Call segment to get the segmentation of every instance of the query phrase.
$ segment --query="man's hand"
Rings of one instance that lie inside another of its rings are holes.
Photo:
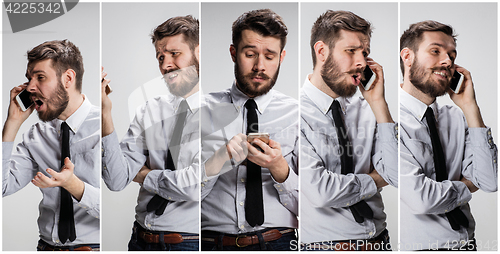
[[[378,123],[392,123],[394,122],[390,114],[387,103],[385,99],[384,83],[384,79],[383,68],[371,58],[367,58],[367,64],[370,68],[376,75],[376,78],[369,90],[365,90],[361,84],[359,87],[360,91],[370,106],[375,116]]]
[[[49,178],[39,171],[31,182],[36,186],[40,188],[61,187],[67,190],[71,194],[78,200],[81,200],[84,190],[84,184],[74,173],[74,165],[67,156],[64,161],[65,164],[59,173],[49,168],[45,171],[52,176]]]
[[[381,188],[388,185],[388,184],[378,173],[375,169],[373,171],[368,174],[374,180],[377,187],[377,188]]]
[[[269,145],[265,143],[261,140],[256,138],[250,143],[247,142],[248,152],[248,160],[249,160],[256,164],[269,169],[273,177],[276,181],[280,183],[284,182],[287,178],[289,173],[289,169],[288,164],[285,158],[283,157],[280,144],[276,141],[269,139]],[[258,146],[264,151],[262,153],[252,145],[254,144]]]
[[[240,133],[232,137],[226,145],[219,148],[211,158],[205,163],[206,176],[213,176],[224,172],[220,172],[225,162],[233,158],[236,164],[240,164],[244,160],[246,159],[248,153],[247,144],[248,142],[246,141],[247,137],[245,134]]]
[[[27,87],[28,83],[24,83],[24,84],[13,88],[10,92],[10,101],[7,118],[3,128],[2,139],[3,142],[13,142],[18,131],[23,122],[30,116],[34,109],[34,104],[27,109],[27,110],[23,112],[17,101],[15,97]]]
[[[479,188],[475,186],[472,182],[464,177],[462,177],[460,181],[466,184],[466,185],[471,193],[472,193],[476,192]]]
[[[102,103],[101,101],[102,109],[102,136],[104,137],[110,134],[114,131],[114,127],[113,122],[111,115],[112,103],[109,97],[108,98],[108,93],[106,88],[110,81],[109,79],[104,79],[107,75],[107,73],[103,71],[103,66],[101,69],[101,95]]]
[[[473,128],[485,127],[476,99],[471,75],[469,71],[464,68],[460,66],[455,64],[456,68],[455,72],[458,71],[464,75],[464,79],[460,93],[456,94],[449,88],[448,93],[453,102],[459,107],[460,107],[464,114],[467,121],[468,127]]]
[[[134,177],[133,181],[138,183],[141,184],[143,183],[148,173],[152,171],[152,169],[150,169],[146,166],[143,166],[139,171],[135,177]]]

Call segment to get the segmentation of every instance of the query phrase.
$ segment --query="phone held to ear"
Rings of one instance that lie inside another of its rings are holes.
[[[459,93],[464,79],[464,75],[455,70],[455,71],[451,80],[450,87],[451,90],[453,90],[453,92],[458,94]]]
[[[367,90],[369,90],[376,78],[376,74],[370,69],[368,65],[367,64],[363,72],[364,74],[364,79],[361,80],[361,84],[362,84],[364,89]]]
[[[23,91],[16,96],[16,100],[20,106],[22,110],[22,111],[26,111],[33,103],[32,99],[31,98],[31,93],[24,89]]]

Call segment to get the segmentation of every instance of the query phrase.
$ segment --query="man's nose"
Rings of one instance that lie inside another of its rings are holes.
[[[161,65],[162,70],[164,70],[164,73],[169,71],[173,69],[175,65],[174,66],[173,58],[169,56],[165,56],[165,57]]]
[[[256,58],[253,68],[254,71],[257,71],[261,72],[265,71],[265,56],[261,55],[258,55]]]
[[[362,52],[357,52],[355,55],[354,63],[356,68],[364,68],[367,64],[366,59]]]
[[[32,93],[37,91],[36,81],[35,79],[31,79],[27,84],[26,90],[31,93]]]
[[[447,68],[451,67],[453,62],[452,61],[449,55],[445,53],[442,58],[440,62],[440,65],[443,66],[447,67]]]

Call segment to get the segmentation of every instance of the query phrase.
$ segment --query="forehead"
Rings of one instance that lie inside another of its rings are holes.
[[[241,49],[246,48],[258,48],[262,49],[276,52],[280,52],[281,40],[278,38],[270,36],[264,36],[258,33],[247,29],[242,31],[242,38],[239,44],[239,48]]]
[[[370,40],[368,36],[360,32],[349,31],[347,30],[342,29],[339,33],[339,38],[336,43],[335,46],[346,47],[362,47],[366,49],[370,49]]]
[[[427,31],[422,34],[422,40],[419,46],[419,49],[423,49],[434,46],[438,46],[444,48],[448,51],[455,51],[456,49],[456,45],[454,39],[450,36],[445,34],[445,33],[438,31]]]
[[[26,76],[30,76],[38,73],[53,74],[55,75],[55,70],[53,67],[53,60],[51,59],[46,59],[44,60],[36,61],[36,62],[28,64],[28,67],[26,72]]]
[[[190,47],[184,39],[184,35],[182,34],[177,34],[179,35],[169,36],[165,37],[160,40],[156,41],[155,46],[156,51],[170,50],[175,49],[185,49]]]

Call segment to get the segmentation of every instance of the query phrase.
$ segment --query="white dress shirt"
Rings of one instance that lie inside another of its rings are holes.
[[[202,230],[209,230],[233,234],[237,234],[255,231],[270,227],[282,227],[297,228],[298,192],[297,160],[298,124],[298,110],[297,101],[276,91],[272,90],[266,94],[254,98],[257,105],[259,128],[259,132],[266,132],[270,134],[270,139],[280,142],[282,154],[288,163],[290,171],[287,179],[282,183],[276,182],[271,175],[269,169],[262,167],[262,180],[264,211],[264,223],[260,226],[251,227],[246,221],[244,208],[246,193],[245,184],[247,173],[246,165],[241,164],[237,165],[233,160],[226,162],[219,175],[207,177],[205,171],[205,163],[219,148],[223,146],[234,136],[240,133],[246,133],[246,122],[247,110],[244,105],[249,98],[236,87],[234,82],[232,87],[224,91],[210,94],[202,100],[206,104],[202,113],[202,163],[201,168],[203,180],[201,190],[202,202],[201,206],[202,220]]]
[[[86,98],[82,104],[66,121],[70,128],[70,154],[71,160],[74,165],[74,173],[85,185],[83,196],[79,202],[73,197],[73,204],[76,235],[76,240],[72,242],[68,241],[64,244],[59,241],[58,230],[58,222],[60,215],[60,187],[46,188],[39,188],[43,195],[39,208],[40,212],[38,223],[41,239],[54,246],[69,246],[81,244],[100,244],[99,220],[100,214],[100,188],[99,169],[100,149],[99,145],[100,133],[100,108],[90,104]],[[61,163],[61,142],[62,134],[60,130],[62,121],[57,119],[47,122],[39,122],[32,126],[27,132],[23,133],[23,141],[17,145],[13,152],[13,142],[2,142],[3,156],[3,196],[11,195],[26,186],[35,176],[39,172],[51,177],[46,171],[47,167],[59,172]]]
[[[352,144],[354,172],[346,175],[341,174],[340,146],[330,107],[334,99],[321,91],[306,78],[301,94],[301,139],[300,162],[301,186],[301,212],[302,216],[301,229],[301,243],[366,239],[374,238],[386,228],[384,205],[380,194],[381,188],[377,189],[375,182],[368,174],[375,168],[387,183],[397,187],[398,181],[397,158],[397,125],[393,123],[383,123],[377,124],[375,117],[368,103],[358,93],[349,98],[337,97],[342,109],[345,126],[348,133],[348,137]],[[362,223],[357,223],[348,207],[359,202],[364,199],[374,213],[374,219],[367,219]]]
[[[168,231],[198,234],[199,230],[199,152],[199,93],[197,92],[186,99],[189,107],[181,139],[179,155],[176,166],[176,171],[166,168],[168,146],[170,142],[177,116],[179,105],[183,98],[171,94],[159,96],[149,100],[141,107],[137,109],[136,115],[120,144],[116,132],[102,138],[103,142],[103,179],[110,190],[115,191],[120,191],[130,184],[144,164],[153,171],[148,173],[140,189],[136,209],[136,219],[139,224],[146,229],[154,231]],[[163,214],[158,216],[155,211],[147,212],[146,206],[156,193],[169,201]]]
[[[432,145],[430,136],[424,114],[428,106],[400,88],[401,148],[400,154],[401,158],[401,205],[400,209],[401,219],[401,250],[440,248],[450,248],[465,245],[474,235],[475,223],[468,203],[473,196],[465,184],[460,181],[462,175],[476,186],[487,192],[497,191],[497,148],[493,141],[490,128],[468,128],[464,115],[456,106],[440,106],[435,102],[430,105],[434,113],[437,127],[445,158],[448,175],[448,180],[436,182]],[[461,209],[469,221],[469,228],[462,227],[457,231],[452,229],[445,215],[446,212],[451,211],[457,207]]]

